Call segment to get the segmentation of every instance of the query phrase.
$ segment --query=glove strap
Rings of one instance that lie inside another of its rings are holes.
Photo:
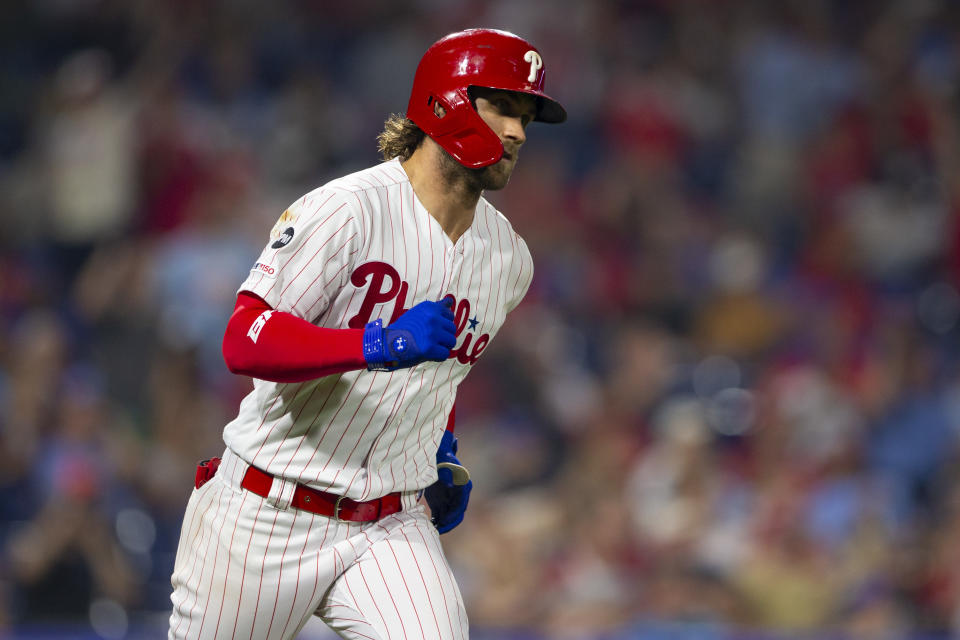
[[[388,371],[392,370],[387,361],[386,340],[385,331],[383,327],[382,319],[378,319],[366,324],[363,336],[363,354],[369,371]]]
[[[471,477],[468,469],[461,465],[448,462],[441,462],[437,464],[438,470],[443,469],[448,469],[451,473],[453,485],[458,486],[466,485],[470,481]]]

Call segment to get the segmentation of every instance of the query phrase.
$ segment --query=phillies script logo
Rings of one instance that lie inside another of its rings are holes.
[[[349,328],[364,328],[371,318],[375,304],[396,300],[388,325],[393,323],[399,316],[407,310],[404,305],[409,288],[409,284],[401,279],[397,270],[389,264],[377,260],[360,265],[351,276],[351,283],[359,288],[369,283],[369,287],[357,314],[348,320]],[[455,358],[462,364],[474,364],[491,339],[488,333],[484,333],[474,340],[474,334],[469,332],[465,336],[461,345],[451,350],[451,358]],[[459,338],[465,327],[471,314],[470,302],[465,299],[457,301],[452,294],[448,294],[454,301],[456,336]]]

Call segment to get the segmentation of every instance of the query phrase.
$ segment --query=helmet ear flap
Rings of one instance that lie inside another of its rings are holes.
[[[479,168],[493,164],[501,159],[503,152],[503,146],[498,136],[493,132],[476,111],[464,90],[456,90],[442,94],[430,93],[420,109],[408,111],[408,116],[431,138],[459,162],[469,168]]]

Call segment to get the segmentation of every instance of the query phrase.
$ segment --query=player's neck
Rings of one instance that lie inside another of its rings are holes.
[[[437,154],[444,153],[437,147],[421,146],[410,158],[402,163],[417,197],[431,216],[435,218],[449,238],[455,243],[472,224],[477,203],[482,191],[478,186],[472,185],[462,171],[448,171],[443,169],[443,159]]]

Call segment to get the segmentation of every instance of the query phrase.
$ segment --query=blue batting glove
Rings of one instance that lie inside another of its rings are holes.
[[[460,463],[455,455],[458,448],[458,442],[451,431],[445,431],[437,453],[438,480],[424,490],[424,495],[431,510],[433,523],[440,534],[450,531],[462,522],[468,505],[472,484],[469,473]]]
[[[363,340],[363,348],[368,370],[392,371],[401,368],[411,367],[428,360],[442,362],[446,360],[456,343],[454,315],[451,309],[452,299],[446,298],[440,302],[428,301],[421,302],[402,314],[389,327],[383,327],[380,319],[366,325]]]

